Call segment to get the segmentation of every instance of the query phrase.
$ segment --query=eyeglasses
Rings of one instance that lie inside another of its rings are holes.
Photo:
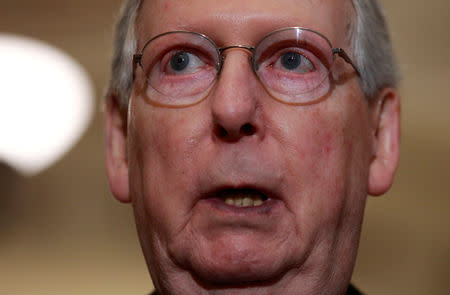
[[[331,82],[329,76],[337,54],[353,67],[359,77],[359,71],[342,48],[333,48],[330,41],[323,35],[310,29],[295,27],[290,27],[274,31],[264,36],[254,47],[242,45],[219,47],[208,37],[200,33],[185,31],[176,31],[168,32],[155,36],[145,44],[141,52],[133,56],[134,69],[138,63],[145,75],[147,82],[146,88],[148,98],[157,104],[165,106],[184,107],[196,104],[206,97],[220,73],[225,60],[224,51],[234,48],[240,48],[251,52],[250,61],[253,71],[269,94],[275,99],[287,104],[298,105],[310,104],[319,100],[331,90]]]

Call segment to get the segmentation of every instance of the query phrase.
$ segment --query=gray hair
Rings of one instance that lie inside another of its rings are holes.
[[[376,96],[379,91],[386,87],[397,87],[399,78],[398,66],[393,51],[385,18],[377,0],[352,0],[356,12],[349,35],[350,39],[353,59],[361,75],[360,83],[363,92],[368,99]],[[112,72],[107,97],[115,96],[123,109],[127,108],[133,84],[132,61],[133,55],[136,51],[137,43],[135,33],[137,16],[143,0],[124,0],[119,19],[116,25],[114,51],[112,63]]]
[[[134,81],[132,69],[133,65],[133,56],[136,52],[137,42],[135,34],[136,28],[136,21],[142,0],[125,0],[122,5],[119,18],[115,30],[114,51],[112,60],[111,77],[107,91],[106,98],[115,97],[123,110],[127,109],[130,96]]]

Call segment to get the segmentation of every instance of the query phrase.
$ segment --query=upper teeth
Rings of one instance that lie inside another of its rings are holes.
[[[228,197],[225,199],[225,203],[232,206],[242,207],[246,207],[259,206],[263,204],[263,198],[254,196],[250,197],[243,197],[237,196],[235,197]]]
[[[224,190],[218,193],[216,196],[225,201],[225,203],[231,206],[242,207],[253,207],[262,205],[267,198],[265,195],[258,191],[251,189],[231,189],[227,190]]]

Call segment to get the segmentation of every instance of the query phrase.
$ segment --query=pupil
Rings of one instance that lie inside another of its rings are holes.
[[[301,62],[301,56],[299,53],[293,52],[286,52],[281,58],[281,62],[284,67],[289,70],[293,70],[300,66]]]
[[[189,57],[187,53],[185,52],[179,52],[172,57],[170,63],[173,70],[177,71],[181,71],[185,69],[189,63]]]

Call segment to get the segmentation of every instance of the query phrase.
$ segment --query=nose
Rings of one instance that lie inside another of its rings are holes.
[[[225,58],[221,72],[218,78],[217,86],[212,94],[211,103],[212,116],[213,120],[215,136],[223,141],[232,142],[238,141],[244,138],[255,136],[262,136],[264,131],[262,121],[261,104],[258,98],[258,90],[260,86],[255,76],[249,63],[250,52],[244,49],[238,48],[233,48],[227,52]]]

